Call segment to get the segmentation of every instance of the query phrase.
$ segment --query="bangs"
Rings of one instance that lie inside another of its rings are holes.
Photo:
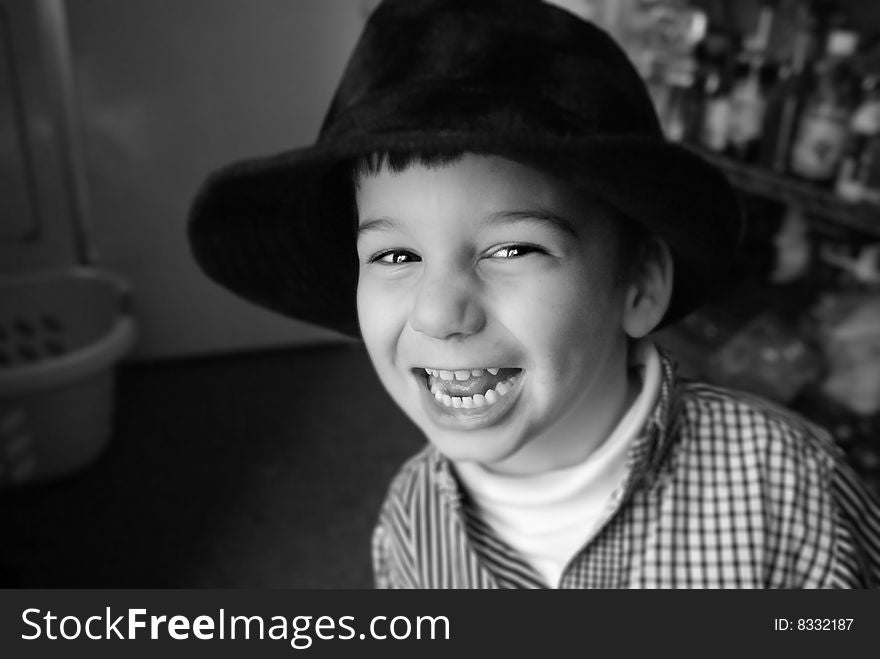
[[[374,152],[355,160],[352,169],[352,179],[356,188],[361,178],[376,175],[385,168],[394,173],[400,173],[414,165],[419,165],[427,167],[440,167],[454,163],[462,159],[466,152],[462,150],[453,150],[437,150],[427,151],[423,150],[384,152]]]

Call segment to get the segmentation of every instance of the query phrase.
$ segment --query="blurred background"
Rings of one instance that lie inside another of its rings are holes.
[[[0,587],[369,587],[369,533],[390,476],[424,441],[381,390],[361,346],[338,335],[258,310],[212,284],[198,271],[189,254],[184,228],[191,198],[209,171],[229,161],[311,144],[373,0],[0,0]],[[748,222],[744,250],[729,287],[706,307],[657,337],[687,375],[749,390],[795,409],[830,429],[866,482],[880,493],[880,6],[869,0],[556,0],[565,7],[604,26],[622,43],[648,84],[667,134],[722,167],[740,192]]]

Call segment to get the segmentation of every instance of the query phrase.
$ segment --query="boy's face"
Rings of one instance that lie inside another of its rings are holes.
[[[621,319],[628,287],[619,274],[617,234],[609,216],[563,183],[537,170],[503,158],[468,154],[453,164],[436,167],[415,165],[398,174],[386,169],[360,178],[357,194],[359,217],[358,251],[360,266],[357,298],[360,326],[366,347],[380,379],[394,400],[443,454],[454,460],[476,461],[503,473],[537,473],[583,460],[591,437],[598,443],[609,432],[627,403],[626,340]]]

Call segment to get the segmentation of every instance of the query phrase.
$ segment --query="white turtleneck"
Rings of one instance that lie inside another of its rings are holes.
[[[646,422],[656,401],[661,381],[659,355],[650,341],[640,341],[632,349],[632,366],[638,370],[642,381],[641,392],[608,437],[581,463],[558,470],[526,476],[493,473],[475,462],[456,462],[455,469],[464,488],[468,491],[482,518],[506,543],[515,549],[552,587],[556,588],[566,565],[595,534],[610,512],[609,505],[613,494],[623,483],[627,474],[627,450]]]

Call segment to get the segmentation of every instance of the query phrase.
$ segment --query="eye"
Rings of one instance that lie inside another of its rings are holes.
[[[520,257],[533,253],[539,254],[547,252],[537,246],[521,244],[514,244],[501,247],[491,254],[489,257],[503,259],[508,259]]]
[[[417,255],[405,250],[388,250],[376,254],[369,259],[369,263],[378,263],[392,265],[404,264],[422,260]]]

